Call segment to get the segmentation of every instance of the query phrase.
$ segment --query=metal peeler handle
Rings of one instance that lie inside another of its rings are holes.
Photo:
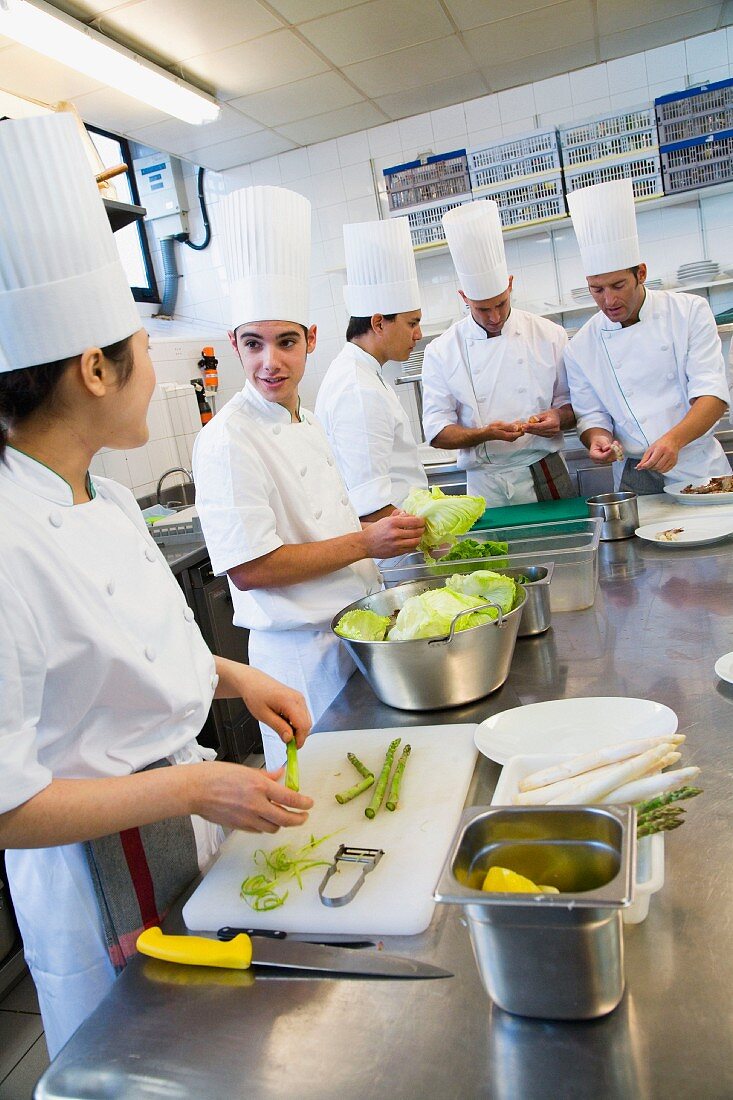
[[[384,854],[383,850],[347,846],[342,844],[339,848],[319,887],[318,891],[321,902],[328,907],[337,907],[345,905],[352,900],[362,885],[367,874],[372,871]],[[339,870],[338,866],[339,862],[362,864],[363,869],[360,876],[348,892],[337,897],[325,896],[324,891],[331,877]]]

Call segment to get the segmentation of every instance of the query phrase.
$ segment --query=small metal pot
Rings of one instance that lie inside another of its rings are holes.
[[[600,537],[601,541],[609,541],[628,538],[634,535],[639,523],[639,518],[636,494],[631,492],[619,492],[603,494],[587,498],[589,510],[592,517],[599,517],[603,520]]]
[[[547,630],[551,626],[550,586],[554,569],[554,563],[550,563],[546,566],[532,566],[512,568],[498,570],[501,574],[515,578],[519,576],[527,577],[528,581],[522,585],[527,595],[518,633],[519,638],[537,635]]]
[[[621,909],[632,901],[635,869],[635,813],[632,807],[518,807],[472,808],[465,810],[434,895],[437,902],[461,904],[468,926],[474,954],[487,994],[500,1008],[520,1016],[571,1020],[590,1019],[610,1013],[618,1004],[624,992],[623,947]],[[559,894],[486,893],[480,888],[487,871],[494,866],[507,867],[539,883],[558,887]]]
[[[527,593],[521,585],[520,601],[514,610],[490,622],[461,631],[454,631],[460,615],[453,620],[449,634],[441,638],[392,641],[356,641],[339,637],[379,699],[391,707],[407,710],[427,710],[464,705],[489,694],[502,686],[508,675]],[[330,627],[334,631],[339,620],[347,611],[367,609],[388,617],[401,608],[408,598],[431,589],[445,587],[445,577],[439,577],[405,583],[368,596],[351,604],[334,617]]]

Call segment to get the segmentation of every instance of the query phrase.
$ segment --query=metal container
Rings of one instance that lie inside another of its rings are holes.
[[[445,563],[426,564],[422,553],[405,555],[394,568],[381,568],[386,587],[418,579],[453,573],[471,572],[478,568],[491,569],[504,572],[516,568],[526,572],[526,567],[554,564],[549,596],[552,612],[580,610],[593,605],[598,579],[598,550],[602,521],[599,517],[472,531],[466,537],[478,542],[500,541],[508,543],[508,555],[495,558],[462,559]]]
[[[527,592],[522,588],[517,608],[493,621],[461,631],[454,631],[460,616],[453,620],[449,634],[441,638],[392,641],[356,641],[340,638],[379,699],[391,707],[407,710],[427,710],[463,705],[485,696],[501,687],[508,675]],[[408,598],[428,590],[443,587],[446,579],[442,576],[408,583],[373,594],[351,604],[334,617],[330,627],[334,631],[339,620],[347,611],[368,609],[388,617],[401,608]]]
[[[528,578],[522,585],[527,595],[518,633],[520,638],[541,634],[551,626],[550,587],[555,563],[550,563],[546,566],[531,566],[498,570],[504,575],[515,577],[522,576]]]
[[[620,492],[603,494],[587,498],[587,501],[591,516],[601,518],[602,524],[600,537],[601,541],[610,541],[628,538],[634,535],[639,525],[639,518],[637,500],[637,495],[632,492]]]
[[[520,807],[472,808],[465,810],[434,895],[437,902],[461,904],[468,926],[474,954],[487,993],[500,1008],[521,1016],[571,1020],[589,1019],[608,1014],[620,1002],[624,989],[623,950],[621,909],[632,902],[635,868],[635,812],[632,807]],[[543,885],[557,886],[559,894],[486,893],[480,889],[487,871],[494,866],[507,867]]]

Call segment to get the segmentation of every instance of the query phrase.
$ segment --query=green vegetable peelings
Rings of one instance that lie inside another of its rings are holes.
[[[287,743],[286,750],[286,765],[285,786],[295,792],[299,792],[299,776],[298,753],[295,736]]]

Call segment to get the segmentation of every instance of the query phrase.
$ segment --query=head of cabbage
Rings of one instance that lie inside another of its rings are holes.
[[[424,553],[426,560],[430,560],[427,551],[442,545],[452,546],[460,535],[466,534],[481,517],[485,511],[486,503],[484,497],[460,495],[446,495],[437,486],[431,489],[419,488],[411,490],[401,507],[404,511],[421,517],[425,520],[425,532],[418,546]]]
[[[371,610],[366,609],[360,610],[347,611],[339,620],[335,628],[335,633],[346,639],[360,641],[384,641],[391,620]]]
[[[489,570],[477,570],[471,573],[453,575],[446,582],[446,588],[459,593],[473,597],[483,598],[499,605],[503,614],[508,614],[513,608],[517,595],[517,585],[513,578],[505,576]]]
[[[441,637],[448,634],[453,620],[459,613],[483,603],[480,597],[468,596],[445,587],[429,590],[407,599],[399,612],[395,623],[388,635],[388,641],[398,641]],[[485,609],[462,616],[455,625],[456,632],[484,624],[498,617],[496,609],[487,605]]]

